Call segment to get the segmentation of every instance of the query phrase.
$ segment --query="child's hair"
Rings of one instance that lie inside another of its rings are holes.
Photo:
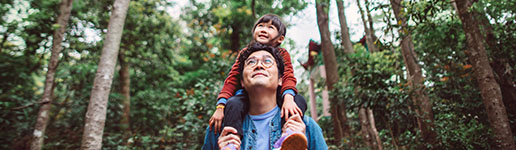
[[[285,37],[287,32],[285,24],[282,21],[280,17],[274,14],[267,14],[265,15],[264,15],[257,20],[252,29],[252,32],[250,33],[254,33],[254,32],[256,28],[259,23],[267,22],[271,21],[272,25],[274,25],[278,30],[278,37],[274,37],[277,38],[281,35]],[[253,40],[254,42],[254,39]]]
[[[241,53],[238,58],[239,63],[240,62],[238,66],[238,70],[240,74],[240,79],[242,79],[245,62],[249,57],[251,54],[257,51],[263,50],[269,52],[274,58],[275,59],[278,70],[278,77],[280,78],[283,76],[284,68],[283,58],[282,58],[278,49],[272,46],[263,44],[256,42],[248,45],[246,50]]]

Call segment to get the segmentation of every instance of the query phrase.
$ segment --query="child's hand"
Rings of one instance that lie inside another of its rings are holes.
[[[301,116],[302,115],[302,111],[301,110],[294,101],[294,97],[292,95],[288,94],[287,93],[284,97],[284,100],[283,105],[281,109],[281,117],[285,116],[285,120],[287,120],[289,117],[289,113],[291,117],[292,116],[296,114],[297,114]]]
[[[212,116],[209,121],[210,131],[213,129],[214,129],[214,133],[217,134],[220,129],[222,124],[222,120],[224,117],[224,108],[217,108],[213,115]],[[212,126],[213,124],[213,128]]]

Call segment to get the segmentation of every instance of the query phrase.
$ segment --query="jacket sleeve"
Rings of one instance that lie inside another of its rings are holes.
[[[202,150],[219,150],[218,144],[218,137],[221,135],[217,134],[214,134],[214,132],[209,130],[210,127],[208,126],[206,129],[205,137],[204,139],[204,143],[202,147]]]
[[[294,71],[290,55],[287,50],[283,49],[285,48],[280,48],[279,50],[284,62],[284,72],[282,78],[282,86],[281,93],[284,93],[286,90],[291,89],[297,94],[298,91],[297,91],[296,87],[297,81],[294,75]]]
[[[230,71],[227,78],[225,79],[224,84],[221,91],[218,96],[217,99],[218,101],[220,98],[224,98],[227,99],[233,96],[235,91],[240,88],[240,74],[238,70],[239,63],[238,58],[239,57],[241,52],[245,50],[244,48],[243,50],[241,50],[237,56],[237,58]]]
[[[306,129],[306,133],[308,141],[308,150],[326,150],[329,148],[328,147],[324,138],[322,130],[318,124],[311,118],[306,116],[304,116],[304,119],[303,119],[307,127]]]

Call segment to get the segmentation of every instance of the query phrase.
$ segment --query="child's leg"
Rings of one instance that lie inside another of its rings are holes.
[[[247,95],[243,94],[239,94],[229,98],[225,106],[224,112],[223,127],[227,126],[235,128],[240,136],[241,137],[243,137],[243,121],[245,116],[248,111],[248,106],[249,106],[247,98]]]

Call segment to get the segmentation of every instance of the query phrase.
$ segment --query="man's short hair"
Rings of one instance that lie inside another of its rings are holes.
[[[243,79],[243,71],[245,66],[245,62],[249,57],[252,53],[263,50],[269,52],[274,58],[276,62],[275,62],[278,68],[278,77],[281,78],[283,74],[284,70],[284,63],[282,58],[278,49],[272,46],[259,43],[255,42],[257,43],[252,43],[247,46],[243,51],[238,58],[239,63],[240,62],[238,66],[238,70],[240,74],[240,79]]]

